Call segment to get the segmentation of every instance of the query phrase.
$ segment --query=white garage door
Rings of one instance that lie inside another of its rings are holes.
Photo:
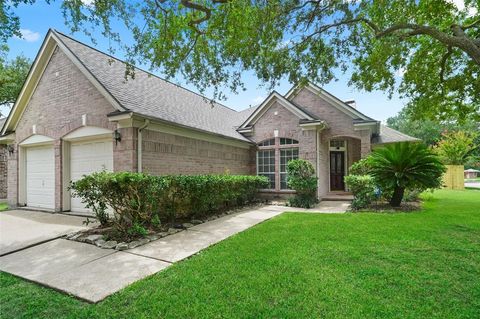
[[[55,195],[55,160],[53,147],[50,145],[48,146],[30,147],[25,149],[26,163],[26,206],[50,209],[54,209]]]
[[[113,171],[113,144],[110,138],[109,140],[97,141],[79,142],[71,144],[71,180],[75,181],[79,179],[84,175],[87,175],[97,171],[105,170],[109,171]],[[90,212],[81,201],[80,198],[71,197],[71,212]]]

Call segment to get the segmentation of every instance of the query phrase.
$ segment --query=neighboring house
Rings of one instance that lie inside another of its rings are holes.
[[[473,179],[478,177],[480,172],[480,170],[470,169],[466,169],[468,170],[464,170],[464,178],[467,179]]]
[[[11,205],[28,206],[57,211],[85,211],[83,204],[77,198],[71,198],[68,187],[70,181],[97,170],[130,171],[147,172],[153,174],[195,174],[206,173],[259,174],[270,178],[270,188],[264,191],[277,195],[291,193],[286,184],[286,164],[290,159],[305,158],[315,166],[318,178],[318,194],[321,199],[332,191],[345,191],[343,177],[352,163],[369,153],[374,145],[416,140],[386,127],[313,84],[293,88],[284,96],[274,92],[258,107],[238,112],[157,77],[141,70],[136,70],[134,79],[125,79],[125,63],[50,29],[35,60],[21,93],[1,131],[0,143],[8,145],[8,200]]]

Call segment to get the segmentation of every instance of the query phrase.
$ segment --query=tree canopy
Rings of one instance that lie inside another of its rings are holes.
[[[132,31],[134,43],[125,47],[130,63],[146,63],[170,77],[180,74],[202,91],[213,87],[215,98],[224,98],[223,89],[227,88],[234,92],[244,89],[242,74],[250,70],[264,83],[273,86],[283,79],[303,84],[308,80],[321,84],[334,80],[339,71],[346,72],[351,76],[349,84],[368,91],[383,90],[391,94],[398,92],[409,101],[406,112],[417,118],[445,119],[453,116],[460,120],[470,117],[480,118],[480,0],[465,0],[463,9],[449,0],[381,0],[377,1],[325,0],[312,1],[288,0],[149,0],[137,2],[122,0],[84,2],[77,0],[63,0],[62,5],[67,23],[73,31],[83,30],[88,33],[89,27],[103,26],[103,35],[118,41],[122,40],[112,27],[120,20]],[[13,8],[19,3],[34,3],[36,0],[12,0],[2,2],[0,17],[0,40],[18,33],[18,25]]]
[[[19,94],[29,71],[31,63],[30,60],[23,56],[19,56],[10,61],[0,55],[0,107],[8,109],[11,105],[13,105]],[[0,118],[7,114],[2,114],[0,108]]]
[[[386,122],[389,127],[409,135],[420,139],[425,143],[430,146],[437,144],[443,138],[442,134],[454,131],[463,131],[471,133],[480,132],[480,123],[472,117],[468,117],[461,123],[459,123],[453,119],[442,121],[428,119],[424,120],[418,120],[410,116],[406,110],[401,110],[396,116],[388,118]],[[480,139],[478,139],[476,143],[480,143]]]

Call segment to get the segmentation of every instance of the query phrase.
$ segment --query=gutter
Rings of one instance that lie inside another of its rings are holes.
[[[143,130],[147,128],[150,123],[150,119],[146,119],[144,123],[138,130],[138,137],[137,156],[137,172],[141,173],[143,168],[142,161],[143,156],[142,151],[142,143],[143,137],[142,139],[143,133],[142,135]]]

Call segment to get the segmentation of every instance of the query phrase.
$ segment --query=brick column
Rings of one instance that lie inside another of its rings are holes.
[[[360,131],[361,139],[361,158],[364,158],[370,154],[371,150],[371,131],[369,130],[362,130]]]
[[[137,149],[138,129],[133,127],[128,128],[122,128],[118,130],[121,135],[121,140],[117,143],[113,142],[113,147],[114,171],[124,171],[137,172]]]
[[[7,181],[8,179],[7,194],[8,204],[12,207],[16,207],[18,203],[18,148],[18,144],[16,144],[14,152],[7,155]]]

